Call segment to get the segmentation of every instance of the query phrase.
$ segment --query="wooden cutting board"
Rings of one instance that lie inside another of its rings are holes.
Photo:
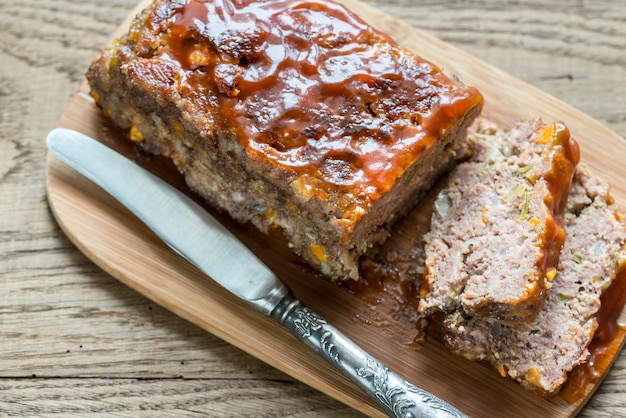
[[[47,183],[50,206],[62,229],[80,250],[111,275],[173,312],[294,377],[369,415],[381,415],[375,404],[326,363],[312,353],[271,320],[263,317],[229,294],[170,250],[140,222],[103,191],[51,156],[47,156]],[[278,232],[266,236],[248,226],[234,223],[229,218],[213,212],[233,232],[288,283],[296,295],[372,354],[415,384],[450,402],[472,416],[502,416],[504,406],[508,416],[570,417],[576,414],[596,389],[624,342],[624,331],[611,343],[597,368],[600,377],[575,391],[547,398],[528,393],[518,385],[501,377],[488,367],[453,356],[434,337],[421,344],[411,342],[415,332],[410,323],[395,323],[391,317],[372,321],[362,317],[366,301],[311,274],[299,259],[290,252],[283,237]],[[533,87],[423,32],[355,0],[344,0],[345,4],[374,26],[388,33],[401,44],[458,76],[466,83],[478,87],[485,96],[486,104],[483,115],[506,128],[512,126],[516,120],[540,117],[546,121],[563,120],[581,145],[582,159],[595,173],[609,180],[619,208],[626,209],[626,170],[621,160],[626,154],[626,141],[593,119]],[[160,157],[147,157],[137,152],[103,116],[88,95],[88,86],[83,82],[63,116],[58,126],[75,129],[94,137],[122,153],[188,193],[182,178],[169,162]],[[128,20],[117,34],[127,31]],[[411,226],[409,221],[401,226],[409,230]]]

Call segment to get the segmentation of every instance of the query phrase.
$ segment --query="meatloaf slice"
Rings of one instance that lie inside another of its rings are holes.
[[[533,323],[524,327],[510,327],[495,319],[487,320],[466,315],[460,309],[448,315],[443,322],[445,342],[453,352],[472,360],[489,360],[501,374],[519,381],[525,387],[551,393],[557,391],[567,379],[567,373],[589,356],[588,348],[598,324],[596,317],[600,307],[602,292],[607,288],[618,271],[626,270],[626,223],[614,205],[606,183],[590,174],[587,169],[580,167],[576,171],[565,217],[565,229],[567,236],[558,267],[547,302]]]
[[[506,323],[530,322],[544,301],[553,278],[564,239],[562,218],[574,170],[579,158],[578,146],[562,123],[556,123],[546,126],[537,121],[521,123],[510,132],[499,131],[491,124],[483,123],[471,140],[476,151],[473,159],[456,167],[450,177],[448,186],[441,191],[437,199],[429,233],[425,236],[426,270],[420,293],[419,312],[460,310],[466,314],[497,318]]]
[[[415,56],[338,4],[320,0],[255,1],[213,0],[156,0],[136,17],[127,35],[109,45],[94,61],[87,74],[95,101],[118,126],[129,129],[130,137],[146,150],[170,156],[184,174],[191,188],[239,221],[249,221],[264,231],[277,226],[283,228],[293,249],[330,278],[358,277],[357,260],[365,251],[388,236],[388,227],[460,156],[467,129],[482,108],[483,98],[474,88],[468,88],[444,74],[438,67]]]

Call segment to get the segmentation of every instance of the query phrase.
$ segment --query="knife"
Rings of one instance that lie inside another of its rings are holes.
[[[387,415],[395,417],[466,417],[458,409],[430,393],[408,382],[379,362],[296,298],[282,281],[241,242],[205,210],[188,197],[162,180],[96,140],[78,132],[58,127],[49,133],[46,140],[48,149],[61,160],[104,189],[132,212],[175,251],[229,291],[262,313],[275,319],[301,341],[332,364],[376,402]],[[164,219],[175,219],[175,222],[163,222]],[[237,262],[225,263],[229,259]]]

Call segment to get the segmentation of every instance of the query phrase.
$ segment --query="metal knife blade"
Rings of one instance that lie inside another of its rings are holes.
[[[166,244],[222,286],[264,314],[274,318],[300,340],[331,363],[375,400],[388,415],[399,417],[465,417],[463,413],[444,401],[406,381],[373,358],[325,320],[294,297],[284,283],[241,242],[207,212],[185,195],[159,178],[94,139],[72,130],[57,128],[49,133],[46,140],[48,149],[64,162],[104,189],[132,212],[160,237]]]
[[[231,292],[243,299],[250,301],[261,299],[279,285],[279,281],[270,269],[260,262],[254,254],[203,209],[182,193],[174,193],[172,187],[124,157],[112,151],[102,143],[74,131],[63,129],[56,129],[49,134],[47,141],[48,147],[57,157],[106,190],[151,228],[168,245]]]

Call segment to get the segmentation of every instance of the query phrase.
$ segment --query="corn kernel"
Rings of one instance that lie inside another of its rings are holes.
[[[135,142],[141,142],[145,139],[143,135],[138,128],[134,125],[132,125],[130,129],[130,139]]]
[[[320,262],[324,263],[328,261],[327,256],[324,249],[321,245],[317,244],[311,244],[310,247],[313,254]]]
[[[526,374],[526,380],[530,383],[536,386],[540,386],[539,382],[541,377],[538,371],[535,367],[531,367],[529,371]]]
[[[499,363],[496,367],[496,368],[498,372],[502,377],[506,377],[506,371],[504,365],[500,364]]]

